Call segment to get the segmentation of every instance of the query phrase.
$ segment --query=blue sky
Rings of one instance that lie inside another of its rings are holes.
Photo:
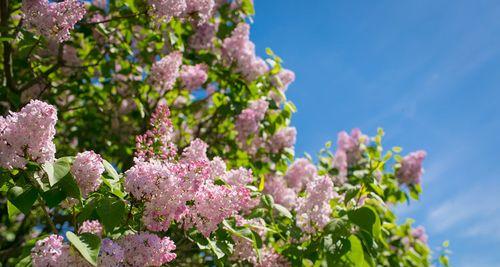
[[[298,129],[297,151],[314,153],[320,149],[326,141],[334,139],[338,131],[358,127],[372,136],[380,125],[386,130],[385,146],[402,145],[405,153],[422,148],[428,151],[423,180],[424,193],[420,202],[398,209],[399,216],[415,218],[418,224],[426,225],[433,248],[448,238],[451,242],[453,266],[463,267],[500,266],[500,1],[467,0],[359,1],[335,1],[257,0],[255,22],[252,29],[252,36],[259,54],[264,55],[264,49],[269,46],[284,59],[286,67],[296,71],[297,80],[289,89],[287,96],[296,103],[298,110],[292,122]]]

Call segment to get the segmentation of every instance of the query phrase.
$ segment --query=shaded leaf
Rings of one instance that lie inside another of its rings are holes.
[[[38,196],[38,193],[36,189],[32,187],[28,187],[26,190],[18,186],[13,186],[8,192],[8,198],[13,205],[22,212],[27,215],[30,211]]]
[[[361,208],[348,212],[348,216],[351,221],[358,226],[363,230],[367,232],[371,235],[377,238],[380,236],[381,230],[380,220],[378,215],[372,207],[366,206],[361,207]]]
[[[97,209],[97,213],[107,231],[111,231],[122,223],[126,210],[125,203],[121,199],[117,199],[112,197],[107,197],[98,202],[96,209]]]

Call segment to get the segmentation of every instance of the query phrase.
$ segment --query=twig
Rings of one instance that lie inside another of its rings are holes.
[[[20,88],[20,91],[23,91],[29,88],[35,84],[41,81],[42,81],[52,73],[57,70],[60,66],[60,65],[61,64],[57,63],[54,65],[46,71],[40,76],[35,78],[28,82]]]
[[[52,231],[56,234],[58,233],[57,229],[48,212],[45,207],[47,206],[46,203],[43,198],[42,198],[39,194],[37,199],[39,204],[48,223]],[[41,189],[39,184],[36,179],[36,178],[33,177],[33,175],[27,175],[25,174],[29,181],[31,182],[32,186],[38,190],[40,190]]]
[[[23,91],[29,88],[38,82],[45,80],[50,74],[54,72],[60,67],[64,65],[63,55],[63,51],[64,45],[60,43],[58,50],[57,63],[47,70],[40,76],[36,77],[24,85],[20,88],[20,91]]]
[[[81,25],[90,26],[108,22],[116,20],[133,18],[139,15],[143,15],[147,13],[147,11],[142,11],[144,12],[140,12],[127,15],[122,16],[118,16],[107,19],[101,21],[93,22],[89,22],[81,23]]]
[[[57,229],[55,225],[47,211],[45,207],[46,207],[45,201],[40,197],[38,199],[39,203],[40,201],[40,206],[52,231],[56,234],[58,233]]]
[[[36,47],[37,47],[40,42],[40,38],[38,39],[36,39],[36,41],[31,47],[26,56],[25,60],[27,61],[31,56],[31,55]]]

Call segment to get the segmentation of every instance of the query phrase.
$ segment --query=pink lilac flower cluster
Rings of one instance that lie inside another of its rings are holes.
[[[125,258],[124,255],[124,249],[119,245],[110,239],[106,238],[102,240],[102,242],[101,247],[98,260],[99,260],[99,266],[108,267],[118,266],[122,266],[122,262],[123,263]]]
[[[225,219],[234,215],[240,210],[243,210],[249,208],[249,204],[252,204],[249,190],[243,187],[228,187],[215,185],[212,183],[204,183],[194,195],[194,205],[190,208],[189,212],[184,221],[185,227],[186,228],[196,227],[204,236],[209,236],[211,232],[217,229],[219,224]]]
[[[336,193],[333,188],[333,183],[330,177],[326,176],[319,176],[312,181],[307,185],[305,197],[299,198],[296,210],[297,214],[297,225],[306,233],[312,234],[319,230],[323,229],[326,224],[330,221],[330,216],[332,211],[330,205],[330,200],[336,196]]]
[[[192,91],[193,90],[197,89],[203,85],[206,81],[208,77],[207,70],[208,72],[208,66],[205,64],[197,64],[193,66],[187,65],[183,65],[181,69],[180,76],[181,79],[183,84],[186,88],[187,89]]]
[[[98,259],[99,266],[108,267],[123,266],[123,265],[136,267],[145,266],[160,266],[173,260],[176,258],[176,254],[172,252],[176,247],[173,241],[166,237],[161,238],[154,234],[144,232],[125,236],[115,242],[107,238],[103,239]],[[64,243],[64,237],[54,234],[36,242],[31,252],[32,263],[34,267],[64,267],[68,266],[89,267],[91,266],[76,250],[71,251],[69,244]]]
[[[174,143],[172,142],[173,134],[172,122],[169,118],[171,112],[165,104],[159,104],[151,117],[150,122],[151,129],[142,135],[136,136],[136,149],[135,156],[142,161],[146,161],[153,158],[161,160],[169,159],[176,155],[177,152]]]
[[[283,206],[289,209],[293,209],[295,207],[297,198],[297,194],[295,190],[291,188],[289,188],[283,176],[278,175],[274,175],[266,178],[264,189],[264,192],[273,196],[274,202]]]
[[[240,143],[244,144],[249,136],[257,133],[259,129],[259,123],[263,120],[269,104],[267,101],[261,99],[250,102],[249,107],[243,110],[238,116],[235,123],[235,127],[238,133],[238,137],[237,138]]]
[[[286,69],[281,69],[279,73],[274,76],[274,78],[273,82],[274,82],[276,87],[282,91],[286,91],[289,85],[295,81],[295,74],[293,71]]]
[[[218,23],[212,23],[208,22],[201,25],[196,26],[195,32],[189,39],[188,43],[190,48],[197,50],[203,50],[201,49],[209,50],[213,48],[213,40],[215,37],[218,26]]]
[[[281,129],[272,136],[269,141],[269,150],[274,153],[277,153],[286,148],[290,148],[293,147],[296,141],[296,136],[297,132],[295,127],[286,127]]]
[[[74,27],[75,24],[83,18],[86,13],[86,10],[83,3],[78,0],[67,0],[60,2],[53,2],[46,0],[23,0],[21,9],[24,15],[25,22],[28,27],[33,29],[40,34],[50,39],[54,39],[60,42],[67,41],[70,37],[70,32]]]
[[[297,192],[302,191],[309,182],[312,181],[317,174],[317,170],[314,164],[311,163],[308,159],[304,158],[300,158],[296,160],[290,165],[285,175],[285,179],[287,182],[287,184]]]
[[[233,235],[232,238],[234,242],[234,251],[230,258],[232,261],[245,261],[252,264],[252,266],[269,267],[291,266],[289,262],[281,255],[277,253],[272,247],[264,247],[260,249],[261,256],[260,260],[254,247],[253,246],[252,241],[238,236]],[[236,216],[236,225],[239,227],[247,227],[253,230],[263,239],[266,233],[265,222],[262,218],[246,219],[240,216]]]
[[[251,172],[244,169],[227,171],[225,163],[219,158],[209,159],[206,154],[208,145],[197,138],[189,146],[185,148],[179,160],[172,158],[144,157],[136,158],[135,165],[125,173],[125,190],[137,199],[146,201],[143,220],[148,229],[154,231],[167,231],[172,221],[176,221],[187,229],[194,227],[207,237],[224,219],[234,215],[240,211],[249,209],[257,204],[251,199],[250,190],[244,186],[253,180]],[[213,183],[216,178],[224,179],[228,185],[217,185]],[[162,124],[165,128],[172,128],[171,122]],[[169,119],[165,116],[160,116],[164,121]],[[168,132],[172,129],[163,129]]]
[[[213,13],[214,5],[215,5],[214,0],[188,0],[186,1],[187,7],[185,11],[185,14],[189,16],[194,16],[198,24],[202,24],[205,23],[212,17]]]
[[[162,94],[172,89],[174,85],[179,74],[179,70],[182,64],[182,52],[176,51],[169,54],[153,64],[151,68],[150,78],[151,84],[156,90]]]
[[[83,222],[78,231],[79,234],[86,233],[94,234],[100,237],[102,236],[103,228],[99,221],[95,220],[87,220]]]
[[[305,186],[314,180],[317,175],[317,169],[310,161],[304,158],[299,158],[292,163],[288,169],[284,177],[280,175],[274,175],[267,178],[265,183],[264,192],[273,196],[275,202],[288,208],[289,209],[293,209],[297,203],[297,194],[304,190]]]
[[[128,266],[138,267],[143,266],[161,266],[175,259],[177,255],[171,251],[176,249],[174,242],[167,237],[162,238],[154,234],[143,232],[135,234],[127,235],[120,239],[118,242],[123,249],[124,259],[124,263]]]
[[[32,264],[36,267],[41,266],[63,266],[67,262],[67,258],[69,253],[69,245],[64,243],[63,240],[64,240],[62,236],[55,235],[51,235],[43,239],[37,241],[35,245],[31,251]]]
[[[158,189],[158,184],[160,180],[164,179],[169,172],[168,166],[156,161],[146,162],[148,161],[137,161],[135,165],[125,173],[126,177],[124,184],[125,190],[131,194],[135,198],[139,200],[151,200]]]
[[[53,140],[55,133],[55,125],[57,121],[57,112],[54,106],[38,100],[32,100],[18,112],[12,112],[6,117],[0,117],[0,167],[9,169],[18,168],[24,168],[28,160],[31,160],[40,163],[53,162],[55,153],[55,147]]]
[[[425,244],[428,242],[428,237],[426,233],[425,229],[423,226],[419,226],[413,229],[412,228],[411,234],[415,239],[420,241],[421,242]]]
[[[234,242],[234,249],[233,253],[230,258],[231,260],[236,261],[246,261],[254,265],[258,263],[258,259],[256,251],[254,248],[252,240],[247,239],[239,236],[233,235],[232,238]],[[261,218],[246,219],[240,216],[235,216],[237,227],[247,227],[255,231],[263,239],[265,234],[266,234],[265,221]]]
[[[363,135],[359,129],[352,129],[350,136],[347,132],[343,131],[338,134],[337,149],[335,156],[334,162],[334,166],[338,169],[339,173],[337,179],[338,183],[343,183],[347,180],[347,175],[348,167],[356,165],[362,157],[368,139],[366,135]]]
[[[419,184],[421,176],[423,173],[422,163],[426,156],[426,152],[421,150],[419,151],[413,152],[404,157],[401,162],[401,167],[397,170],[396,175],[400,182],[408,185],[413,184]]]
[[[194,227],[207,237],[224,219],[236,214],[238,211],[248,209],[254,204],[251,199],[250,191],[242,185],[235,184],[229,187],[214,184],[215,177],[231,177],[229,183],[233,181],[247,181],[248,172],[241,172],[226,174],[225,165],[221,160],[217,158],[211,161],[206,157],[206,144],[196,139],[186,148],[180,161],[176,163],[148,163],[152,164],[160,164],[164,168],[160,175],[152,179],[148,178],[146,180],[154,180],[157,187],[153,192],[152,198],[146,204],[143,220],[149,229],[155,231],[166,231],[172,221],[176,221],[184,225],[186,229]],[[238,174],[245,177],[238,177]],[[188,202],[193,203],[188,206]]]
[[[274,76],[273,77],[272,82],[275,87],[284,94],[288,88],[289,85],[295,81],[295,74],[293,71],[286,69],[282,69],[279,73]],[[276,103],[280,103],[283,99],[282,99],[281,95],[280,95],[273,91],[271,91],[269,95],[271,99],[273,99]]]
[[[236,261],[240,262],[245,261],[255,266],[268,267],[291,266],[289,262],[281,255],[275,252],[273,248],[268,247],[264,247],[260,250],[261,258],[257,257],[257,252],[254,247],[251,240],[246,239],[238,236],[233,235],[232,238],[234,242],[234,251],[230,258],[232,261]],[[237,226],[242,226],[246,225],[250,228],[256,228],[256,232],[260,235],[261,238],[264,238],[265,232],[265,223],[263,219],[259,218],[248,220],[241,218],[237,218]]]
[[[293,146],[296,140],[296,129],[293,127],[286,127],[281,129],[267,140],[258,136],[259,124],[263,119],[268,109],[269,103],[262,99],[251,101],[248,108],[244,109],[237,117],[235,123],[235,128],[238,133],[237,140],[244,150],[253,155],[261,147],[265,146],[270,152],[277,153],[286,148],[294,147]],[[250,143],[247,142],[247,138],[254,136]]]
[[[177,17],[181,16],[187,7],[186,0],[147,0],[151,8],[150,12],[152,16],[159,20],[163,20],[168,23],[173,17]]]
[[[70,171],[74,177],[80,189],[81,193],[83,197],[87,197],[88,194],[97,190],[102,182],[101,176],[105,169],[103,163],[101,156],[92,151],[85,151],[77,154]]]
[[[31,250],[32,265],[35,267],[64,267],[68,266],[85,267],[91,267],[90,263],[89,263],[76,251],[70,248],[69,244],[63,242],[64,238],[61,236],[53,234],[47,237],[36,242],[35,246]]]
[[[256,56],[254,43],[250,41],[249,35],[250,27],[247,23],[239,23],[230,36],[223,40],[222,49],[222,54],[227,63],[235,65],[236,71],[242,74],[247,81],[252,81],[269,71],[269,68],[263,59]]]
[[[224,175],[220,178],[232,186],[243,186],[252,182],[253,181],[253,177],[252,172],[251,170],[240,167],[239,169],[231,170],[230,170],[223,174]]]
[[[257,263],[257,255],[252,242],[251,240],[248,240],[238,236],[232,236],[232,237],[234,244],[233,249],[233,253],[230,258],[230,260],[239,262],[246,261],[253,264]]]
[[[148,0],[148,2],[151,7],[151,15],[158,20],[168,22],[173,18],[194,17],[199,24],[205,23],[209,20],[212,15],[213,10],[214,6],[214,0]]]
[[[292,265],[287,261],[285,257],[280,254],[279,254],[271,247],[265,247],[261,249],[262,258],[260,263],[255,264],[256,267],[288,267]]]

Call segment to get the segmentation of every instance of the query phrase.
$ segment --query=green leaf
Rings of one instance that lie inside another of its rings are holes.
[[[81,193],[77,183],[72,175],[68,174],[59,181],[59,185],[63,190],[66,194],[67,196],[72,197],[76,199],[80,199],[81,197]]]
[[[289,101],[285,103],[284,108],[285,110],[289,110],[291,113],[295,113],[297,110],[296,106],[292,103],[294,102]]]
[[[98,216],[96,210],[96,208],[99,202],[99,198],[93,197],[89,199],[88,198],[83,208],[77,217],[78,222],[82,222],[86,220],[92,219],[96,219]]]
[[[263,194],[261,199],[265,206],[269,208],[273,207],[274,203],[274,200],[272,196],[268,194]]]
[[[13,186],[8,192],[8,198],[13,205],[22,212],[26,215],[29,213],[38,196],[38,193],[36,189],[32,187],[28,187],[26,190],[18,186]]]
[[[8,41],[12,41],[14,39],[13,36],[6,36],[4,37],[0,37],[0,42]]]
[[[259,184],[258,191],[262,192],[264,190],[265,184],[265,175],[261,174],[260,176],[260,180]]]
[[[398,146],[396,146],[392,148],[392,151],[396,152],[394,153],[398,153],[402,152],[402,148]]]
[[[122,188],[120,182],[120,176],[113,166],[107,161],[103,159],[103,164],[106,171],[106,175],[104,175],[103,182],[106,185],[110,188],[112,194],[122,199],[125,197],[126,193],[122,191]]]
[[[346,191],[345,190],[344,203],[346,204],[358,194],[360,189],[361,188],[357,187],[349,185]]]
[[[134,102],[135,102],[140,113],[141,118],[144,118],[145,117],[145,113],[144,106],[140,100],[135,98],[134,97]]]
[[[207,238],[208,242],[208,246],[212,252],[216,255],[217,259],[220,259],[224,257],[225,255],[225,254],[217,245],[216,241],[215,241],[208,239]]]
[[[10,177],[8,173],[7,172],[3,173],[5,172],[0,172],[0,187],[4,187],[2,186],[7,183],[10,179]]]
[[[419,198],[419,196],[422,190],[420,184],[412,184],[414,185],[410,185],[409,188],[410,197],[415,200],[418,200]]]
[[[274,209],[275,209],[282,215],[290,219],[294,218],[293,217],[289,210],[283,206],[279,204],[274,203],[273,205]]]
[[[29,255],[25,257],[20,260],[20,261],[16,263],[15,267],[25,267],[32,266],[31,261],[31,256]]]
[[[347,260],[353,265],[351,266],[362,267],[367,267],[371,265],[366,261],[365,257],[365,253],[364,253],[362,244],[358,237],[354,236],[356,235],[351,235],[349,238],[350,245],[350,249],[348,253],[346,255]]]
[[[7,202],[7,210],[9,219],[13,220],[21,211],[14,206],[8,199]]]
[[[325,144],[325,148],[330,148],[332,145],[332,141],[327,141]]]
[[[252,0],[243,0],[241,6],[243,12],[248,15],[253,15],[255,13],[254,9],[253,2]]]
[[[272,56],[274,55],[274,53],[271,48],[267,47],[266,47],[265,51],[267,55]]]
[[[42,169],[44,170],[48,177],[50,186],[54,186],[57,183],[69,173],[71,165],[71,161],[72,161],[71,157],[65,157],[57,160],[53,163],[45,163],[42,165]]]
[[[380,187],[376,181],[372,183],[370,183],[368,184],[369,188],[378,195],[383,197],[384,196],[384,192],[382,188]]]
[[[65,235],[70,242],[80,253],[88,262],[94,266],[97,266],[97,260],[101,244],[101,240],[98,236],[91,234],[87,233],[81,234],[79,237],[72,232],[68,231]]]
[[[120,185],[119,181],[110,180],[105,178],[104,177],[103,182],[104,184],[110,188],[110,192],[114,195],[120,198],[120,199],[124,199],[124,198],[126,195],[126,193],[122,191],[121,185]]]
[[[119,180],[120,176],[119,175],[115,169],[108,161],[104,160],[103,159],[103,164],[106,171],[110,176],[112,178],[115,180]]]
[[[381,228],[379,216],[373,208],[368,206],[364,206],[360,208],[349,212],[348,213],[348,217],[350,221],[357,225],[363,230],[367,232],[375,238],[379,238],[381,233]]]
[[[111,232],[114,228],[122,223],[126,210],[125,203],[121,199],[117,199],[112,197],[108,197],[98,202],[97,207],[97,213],[103,224],[108,232]]]
[[[67,197],[67,195],[63,188],[60,186],[56,186],[47,191],[41,193],[42,196],[48,206],[52,208],[58,205]]]

